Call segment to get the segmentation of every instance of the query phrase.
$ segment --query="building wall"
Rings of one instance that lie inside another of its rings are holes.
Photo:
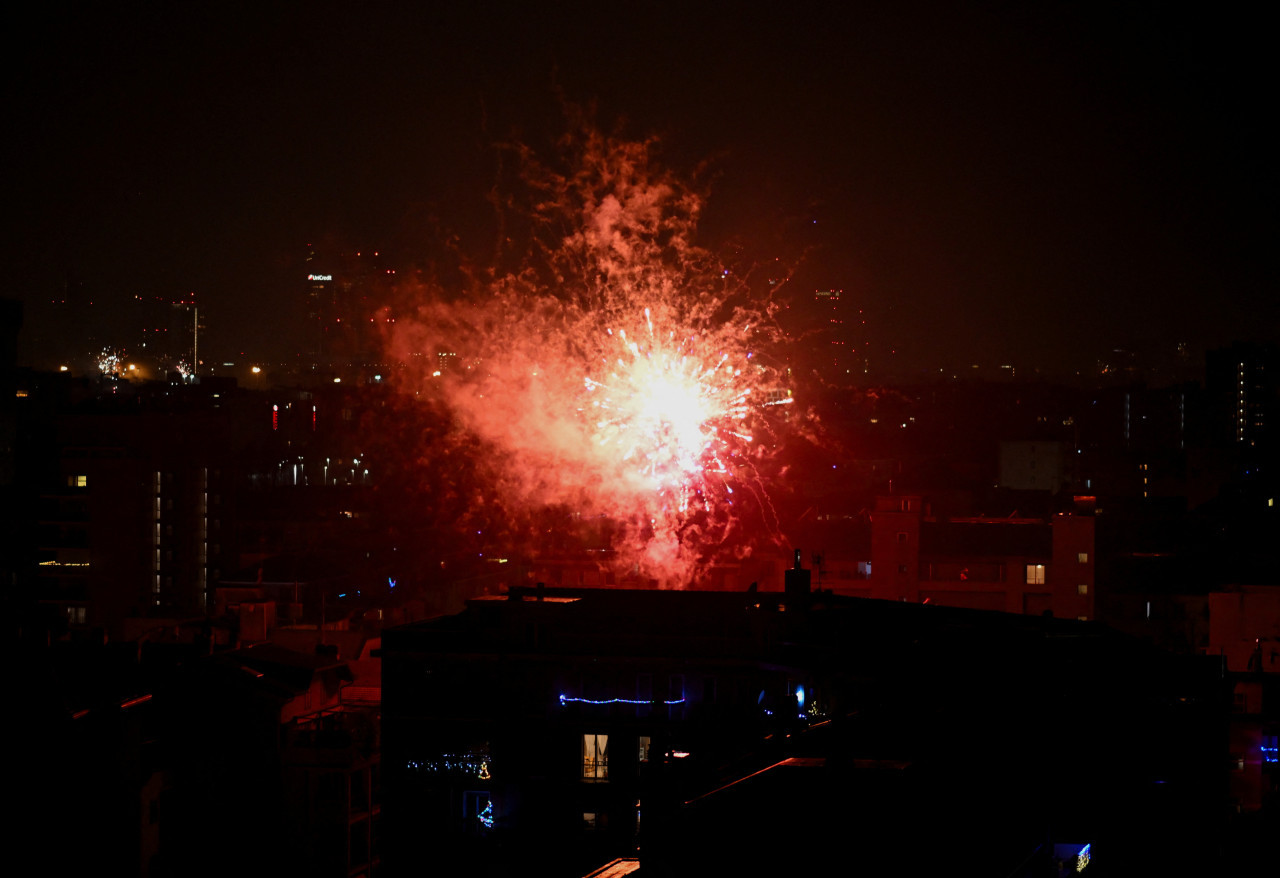
[[[1237,591],[1210,593],[1209,598],[1209,653],[1226,657],[1228,671],[1241,673],[1251,671],[1280,672],[1280,587],[1246,587]]]
[[[872,523],[872,538],[871,597],[888,600],[918,601],[920,557],[920,527],[923,516],[923,499],[918,496],[877,497]]]
[[[1094,518],[1085,515],[1057,514],[1050,520],[937,520],[951,529],[951,546],[944,551],[921,546],[922,523],[936,521],[926,516],[926,503],[918,496],[878,497],[872,524],[870,597],[1032,615],[1050,612],[1059,618],[1094,619]],[[1032,544],[1051,548],[1048,553],[1032,552]],[[967,541],[962,535],[968,531],[973,537]]]
[[[1096,562],[1094,517],[1059,513],[1052,518],[1053,555],[1051,568],[1046,573],[1053,597],[1053,614],[1061,618],[1094,619],[1096,593],[1094,575]]]
[[[1055,493],[1070,483],[1070,476],[1067,467],[1068,448],[1065,443],[1042,441],[1027,442],[1001,442],[999,446],[999,483],[1001,487],[1019,490],[1037,490]]]

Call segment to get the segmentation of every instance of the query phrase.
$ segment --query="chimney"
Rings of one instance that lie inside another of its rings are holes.
[[[801,549],[796,549],[794,553],[794,567],[784,572],[784,591],[787,602],[798,607],[806,604],[810,593],[811,583],[811,572],[801,567]]]

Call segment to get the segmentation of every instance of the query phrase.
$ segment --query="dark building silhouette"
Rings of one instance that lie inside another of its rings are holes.
[[[1106,850],[1111,868],[1212,862],[1225,802],[1225,693],[1214,663],[1170,657],[1086,622],[806,593],[802,576],[791,576],[786,591],[697,592],[520,588],[503,598],[472,601],[462,614],[383,632],[386,864],[392,874],[475,868],[516,875],[531,861],[550,874],[580,874],[617,857],[638,857],[643,875],[784,874],[799,868],[821,872],[857,864],[873,872],[1034,875],[1054,867],[1055,850]]]

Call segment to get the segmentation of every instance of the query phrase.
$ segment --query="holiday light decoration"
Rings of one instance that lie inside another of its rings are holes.
[[[413,771],[429,774],[454,774],[474,776],[484,781],[491,778],[488,758],[480,755],[468,753],[469,754],[442,754],[434,759],[416,760],[409,760],[405,763],[407,768]]]
[[[590,699],[575,697],[571,697],[561,694],[558,699],[562,706],[571,703],[580,703],[594,705],[605,705],[619,703],[623,704],[644,705],[658,704],[667,705],[681,704],[685,702],[684,698],[665,700],[627,699],[623,698],[601,699]]]
[[[1077,853],[1076,866],[1076,870],[1078,873],[1083,871],[1091,862],[1091,844],[1087,844]]]

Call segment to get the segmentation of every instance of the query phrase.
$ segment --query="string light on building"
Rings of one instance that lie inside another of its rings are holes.
[[[644,705],[656,704],[671,705],[681,704],[685,702],[684,698],[657,701],[653,700],[616,698],[600,700],[572,697],[561,694],[558,698],[562,706],[571,703],[581,703],[595,705],[603,705],[619,703],[625,704]]]

